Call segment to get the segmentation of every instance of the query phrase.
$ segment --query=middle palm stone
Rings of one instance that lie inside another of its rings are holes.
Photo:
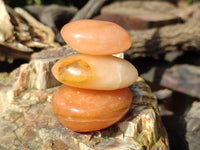
[[[53,74],[57,80],[67,85],[73,86],[76,87],[89,89],[104,90],[113,90],[122,88],[127,87],[136,81],[138,76],[138,73],[135,67],[129,62],[123,59],[113,56],[96,56],[81,54],[75,54],[60,60],[53,66],[52,70]]]

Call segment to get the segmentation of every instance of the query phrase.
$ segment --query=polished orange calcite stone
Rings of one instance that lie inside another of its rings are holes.
[[[86,20],[79,20],[71,22],[63,26],[61,30],[61,34],[66,43],[71,47],[79,52],[84,54],[97,55],[109,55],[118,53],[123,52],[129,49],[131,45],[132,41],[127,31],[120,26],[114,23],[106,21],[94,20],[84,19]]]
[[[126,60],[113,56],[96,56],[81,54],[75,54],[68,57],[62,59],[57,62],[56,63],[52,68],[52,72],[56,79],[61,82],[67,85],[73,86],[74,87],[90,89],[103,90],[113,90],[122,88],[127,87],[136,81],[138,76],[138,73],[136,69],[131,63]]]
[[[74,131],[83,132],[93,131],[102,129],[110,126],[118,121],[127,113],[130,108],[132,100],[132,94],[128,88],[121,89],[109,91],[91,90],[72,87],[66,85],[62,85],[54,94],[52,100],[52,104],[53,110],[58,120],[66,127]]]

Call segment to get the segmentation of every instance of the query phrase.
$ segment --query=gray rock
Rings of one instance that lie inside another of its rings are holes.
[[[181,18],[174,13],[170,13],[170,11],[175,10],[175,6],[167,2],[153,1],[117,1],[105,6],[101,9],[101,13],[99,16],[95,17],[95,19],[111,21],[119,24],[123,27],[128,30],[137,29],[144,29],[156,27],[161,27],[166,25],[175,24],[179,22]]]
[[[146,80],[157,84],[166,88],[172,89],[177,92],[183,93],[193,97],[200,97],[200,86],[199,88],[200,80],[200,67],[195,65],[186,64],[172,65],[172,66],[164,64],[156,64],[153,66],[151,66],[149,70],[144,73],[141,74],[141,78],[142,77]]]
[[[166,87],[171,88],[177,91],[182,92],[195,97],[200,97],[200,67],[186,64],[182,64],[184,65],[176,65],[168,69],[166,69],[162,77],[160,84]]]
[[[200,111],[200,102],[193,102],[193,103],[190,109],[187,113],[185,117],[186,125],[186,134],[185,136],[188,143],[189,149],[191,150],[195,150],[200,149],[200,115],[199,117]]]

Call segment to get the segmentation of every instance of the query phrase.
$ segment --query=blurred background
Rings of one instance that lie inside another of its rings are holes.
[[[103,20],[112,21],[124,27],[129,33],[133,40],[133,44],[129,51],[124,53],[124,58],[131,62],[138,70],[140,75],[148,84],[157,98],[163,123],[167,130],[171,149],[174,150],[200,149],[200,118],[197,117],[200,110],[200,20],[200,5],[199,0],[168,0],[152,1],[143,1],[105,0],[95,8],[95,11],[89,11],[93,6],[85,9],[81,14],[77,15],[89,1],[87,0],[46,0],[5,0],[4,3],[12,8],[19,7],[24,9],[37,20],[43,24],[51,28],[55,35],[53,40],[48,36],[41,34],[44,31],[31,32],[33,27],[29,28],[30,40],[23,39],[23,34],[27,33],[23,29],[27,27],[23,21],[19,21],[11,14],[12,19],[11,23],[19,26],[15,30],[15,38],[8,38],[1,41],[0,56],[1,54],[0,69],[0,73],[9,73],[23,64],[29,62],[33,53],[41,51],[47,48],[53,48],[66,45],[59,33],[61,27],[75,17],[87,17],[87,12],[91,12],[89,18]],[[51,31],[47,29],[45,34],[52,35]],[[2,47],[8,49],[9,51],[2,50]],[[17,48],[12,44],[17,42]]]

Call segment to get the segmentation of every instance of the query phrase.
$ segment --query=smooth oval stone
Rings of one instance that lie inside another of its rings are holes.
[[[53,74],[57,80],[67,85],[73,86],[76,87],[89,89],[106,90],[112,90],[127,87],[136,81],[138,76],[138,73],[135,67],[129,62],[123,59],[113,56],[96,56],[81,54],[75,54],[68,57],[64,58],[60,60],[53,66],[52,71]]]
[[[83,132],[93,131],[102,129],[108,127],[112,125],[121,119],[128,111],[130,107],[132,100],[132,95],[129,89],[127,88],[109,91],[93,90],[84,89],[72,87],[66,85],[62,85],[54,94],[52,100],[52,104],[53,110],[58,120],[66,127],[74,131]]]
[[[132,41],[127,31],[120,26],[114,23],[106,21],[94,20],[84,19],[86,20],[79,20],[71,22],[63,26],[61,30],[61,34],[66,43],[71,47],[79,52],[84,54],[99,55],[109,55],[118,53],[123,52],[129,49],[131,45]]]

